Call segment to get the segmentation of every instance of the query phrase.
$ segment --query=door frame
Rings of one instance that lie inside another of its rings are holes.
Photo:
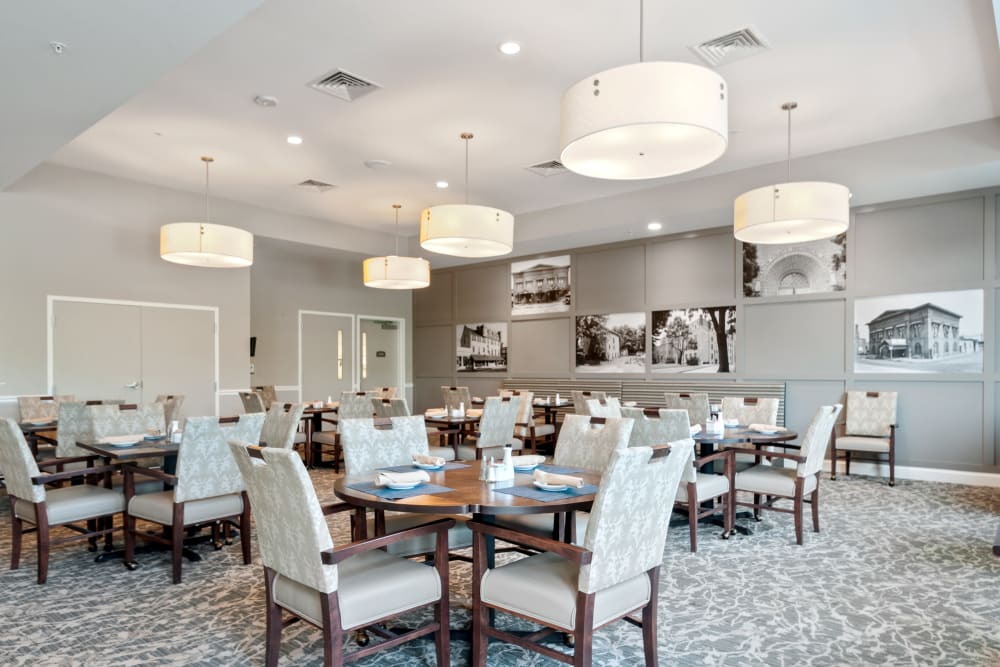
[[[405,361],[406,341],[406,319],[398,317],[382,316],[358,314],[356,326],[357,356],[356,365],[359,375],[361,367],[361,320],[392,321],[397,323],[400,334],[397,341],[397,375],[399,379],[399,384],[398,389],[405,397],[406,381],[406,365]],[[360,390],[364,390],[362,386]]]
[[[56,301],[145,307],[160,308],[209,311],[213,313],[214,328],[213,335],[213,391],[216,415],[219,415],[220,403],[219,378],[220,372],[219,350],[219,308],[215,306],[140,301],[52,295],[47,295],[46,312],[46,323],[47,349],[46,353],[47,379],[47,387],[50,394],[54,395],[54,309]]]
[[[358,386],[359,368],[356,351],[358,347],[357,324],[357,315],[350,313],[333,312],[299,309],[298,314],[297,332],[298,340],[298,402],[302,403],[303,369],[302,345],[303,315],[325,316],[350,318],[351,322],[350,327],[352,334],[352,348],[346,356],[352,359],[352,372],[350,380],[352,391],[356,391]]]

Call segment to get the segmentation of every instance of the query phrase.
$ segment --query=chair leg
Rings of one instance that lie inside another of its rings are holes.
[[[819,489],[817,483],[817,487],[812,494],[811,501],[811,505],[813,525],[814,532],[820,532],[819,515]]]
[[[754,493],[753,496],[753,516],[755,520],[760,521],[760,516],[761,494]]]
[[[889,485],[890,487],[894,487],[895,482],[894,478],[895,458],[894,447],[890,445],[889,454],[889,474],[890,472]]]
[[[796,545],[803,545],[803,478],[797,477],[795,483],[794,510],[794,521],[796,541]]]
[[[323,620],[324,655],[323,660],[324,667],[340,667],[344,664],[343,657],[343,630],[339,610],[339,605],[337,591],[320,595]]]
[[[97,531],[99,527],[103,527],[103,524],[99,524],[96,518],[86,520],[87,532],[93,533]],[[90,551],[97,551],[97,544],[98,538],[95,536],[91,536],[87,538]]]
[[[835,444],[832,446],[830,462],[831,460],[831,480],[836,480],[837,466],[837,450]]]
[[[127,566],[135,561],[136,518],[126,511],[123,516],[123,529],[125,544],[125,549],[124,562]]]
[[[660,568],[657,566],[648,571],[651,589],[651,597],[642,613],[642,629],[645,663],[646,667],[657,667],[658,663],[657,645],[656,641],[657,623],[658,580]]]
[[[173,508],[173,523],[171,527],[172,574],[172,583],[177,584],[181,582],[181,577],[183,542],[184,535],[183,514],[183,503],[174,503]]]
[[[482,577],[486,568],[486,539],[480,532],[474,532],[473,537],[473,566],[472,589],[473,596],[472,619],[472,650],[471,663],[473,667],[487,667],[488,639],[485,630],[489,623],[489,612],[482,604],[480,593],[480,586]]]
[[[281,610],[274,602],[272,593],[275,571],[265,567],[266,617],[266,629],[265,662],[266,667],[278,667],[282,629]]]
[[[699,505],[697,502],[696,485],[693,483],[688,483],[688,503],[687,503],[689,527],[690,545],[690,551],[694,554],[697,550],[697,534]]]
[[[21,552],[23,529],[23,521],[15,516],[13,510],[13,499],[11,499],[12,540],[11,549],[11,562],[10,569],[15,570],[19,568],[19,564]]]
[[[578,667],[591,667],[592,663],[593,643],[593,617],[595,593],[586,594],[581,592],[578,595],[575,628],[573,635],[574,642],[573,666]]]
[[[36,534],[38,561],[38,571],[37,584],[44,584],[47,579],[49,560],[49,529],[47,517],[47,512],[44,501],[35,505],[37,533]]]
[[[845,476],[850,476],[851,453],[848,449],[845,453]]]
[[[250,565],[252,562],[251,545],[251,510],[249,500],[246,491],[242,492],[243,511],[240,516],[240,537],[244,565]]]

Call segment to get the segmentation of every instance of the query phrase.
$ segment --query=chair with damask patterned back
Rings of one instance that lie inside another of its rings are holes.
[[[710,415],[710,406],[708,393],[677,393],[667,392],[664,394],[665,402],[664,404],[667,409],[682,409],[688,411],[690,424],[698,424],[703,426],[709,421]]]
[[[889,475],[889,486],[894,486],[895,456],[895,433],[898,427],[897,414],[898,392],[848,391],[845,413],[846,422],[834,429],[831,457],[831,479],[836,479],[838,460],[845,460],[845,476],[850,474],[850,467],[852,456],[860,453],[879,461],[883,455],[888,457]],[[843,451],[843,457],[838,453]]]
[[[227,439],[259,443],[264,414],[240,415],[237,424],[223,431],[217,417],[189,417],[186,421],[178,452],[176,474],[172,475],[158,470],[138,469],[132,464],[124,465],[126,507],[124,528],[126,540],[125,565],[135,570],[135,545],[137,537],[169,545],[172,551],[172,579],[175,584],[180,582],[184,529],[189,526],[211,524],[217,536],[219,522],[236,524],[239,528],[244,564],[251,563],[250,538],[250,509],[246,499],[242,478],[227,444]],[[152,476],[174,485],[172,489],[156,493],[134,495],[135,473]],[[169,537],[137,531],[136,518],[170,527]]]
[[[397,387],[375,387],[367,391],[367,393],[370,397],[378,399],[392,399],[396,397],[397,391]]]
[[[319,446],[318,454],[321,459],[323,446],[333,447],[334,470],[339,472],[339,467],[342,456],[342,445],[340,439],[341,430],[340,423],[344,420],[348,419],[371,418],[374,414],[375,410],[371,399],[366,392],[354,392],[346,391],[341,393],[336,420],[323,418],[322,423],[334,425],[334,429],[327,431],[320,431],[312,433],[312,443]]]
[[[441,386],[442,399],[444,406],[447,410],[459,410],[460,406],[467,410],[471,407],[472,397],[468,386]]]
[[[245,392],[238,392],[243,406],[244,412],[248,414],[263,413],[267,411],[263,399],[259,393],[255,391]]]
[[[265,414],[260,441],[270,447],[278,447],[286,449],[293,449],[297,442],[298,431],[306,405],[302,403],[285,405],[274,401]],[[301,442],[305,441],[303,436]]]
[[[622,617],[642,627],[645,665],[657,665],[657,607],[659,600],[659,575],[672,506],[682,471],[691,465],[694,441],[687,439],[656,450],[644,446],[615,450],[601,479],[582,546],[569,545],[556,540],[519,536],[511,530],[475,520],[469,523],[474,532],[473,563],[473,666],[486,667],[491,638],[515,644],[576,665],[591,665],[594,630]],[[491,569],[487,568],[486,537],[507,540],[515,537],[541,552]],[[525,639],[497,629],[490,621],[490,610],[507,612],[546,627]],[[550,633],[570,633],[574,640],[574,656],[564,656],[538,643]],[[630,616],[641,610],[641,623]]]
[[[493,396],[486,399],[480,420],[475,433],[466,437],[464,441],[456,446],[456,455],[458,460],[478,460],[492,456],[498,458],[503,456],[505,444],[511,444],[514,450],[523,449],[523,442],[513,436],[519,412],[523,401],[522,397],[501,397]]]
[[[275,385],[260,385],[252,388],[261,398],[265,410],[270,408],[273,403],[278,402],[278,399]]]
[[[607,393],[603,391],[579,391],[575,390],[571,392],[573,401],[575,414],[582,415],[589,415],[587,401],[592,400],[603,400],[607,399]]]
[[[534,392],[507,390],[501,390],[500,396],[520,397],[522,401],[516,420],[514,435],[525,444],[525,449],[534,455],[537,451],[538,445],[553,442],[555,433],[555,425],[537,422],[534,413]]]
[[[597,417],[614,418],[619,418],[623,417],[621,404],[618,398],[614,397],[609,397],[602,399],[589,399],[585,401],[586,405],[586,412],[577,414],[586,414]]]
[[[17,401],[19,412],[19,422],[48,420],[52,421],[57,420],[59,403],[75,401],[75,397],[71,395],[59,395],[55,396],[18,396]]]
[[[167,427],[174,421],[180,422],[180,411],[184,401],[184,395],[176,394],[161,394],[156,397],[155,402],[164,404],[164,419]]]

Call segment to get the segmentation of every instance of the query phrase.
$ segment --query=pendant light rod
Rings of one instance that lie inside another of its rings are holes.
[[[464,132],[459,135],[465,142],[465,204],[469,203],[468,185],[469,177],[469,141],[474,138],[473,134],[468,132]]]
[[[200,159],[205,163],[205,207],[206,211],[205,216],[205,222],[210,223],[210,179],[209,172],[210,164],[214,162],[214,158],[210,156],[202,156]]]
[[[399,214],[400,204],[393,204],[392,206],[395,211],[395,255],[399,257],[399,237],[398,226],[399,222],[398,218]]]
[[[640,0],[639,5],[639,61],[640,63],[644,62],[644,0]]]
[[[791,182],[790,171],[791,149],[791,119],[792,111],[798,107],[797,102],[792,101],[782,104],[781,108],[787,112],[787,139],[786,162],[786,180]]]

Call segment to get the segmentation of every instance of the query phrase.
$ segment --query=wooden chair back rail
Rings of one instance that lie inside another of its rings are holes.
[[[605,425],[607,422],[607,418],[603,417],[589,416],[589,424]]]
[[[382,404],[387,405],[391,405],[393,399],[387,398],[383,398],[381,399],[380,399]]]
[[[744,405],[757,405],[758,403],[758,398],[756,397],[744,397],[743,401]]]
[[[238,423],[241,417],[238,416],[223,416],[218,418],[218,424],[231,424]]]
[[[393,429],[392,419],[388,417],[373,417],[373,425],[375,429],[380,430],[389,430]]]
[[[866,397],[877,398],[880,396],[880,392],[874,391],[868,391],[870,392],[866,392]]]
[[[134,404],[119,404],[119,411],[134,411],[138,409],[138,405],[133,403]]]

